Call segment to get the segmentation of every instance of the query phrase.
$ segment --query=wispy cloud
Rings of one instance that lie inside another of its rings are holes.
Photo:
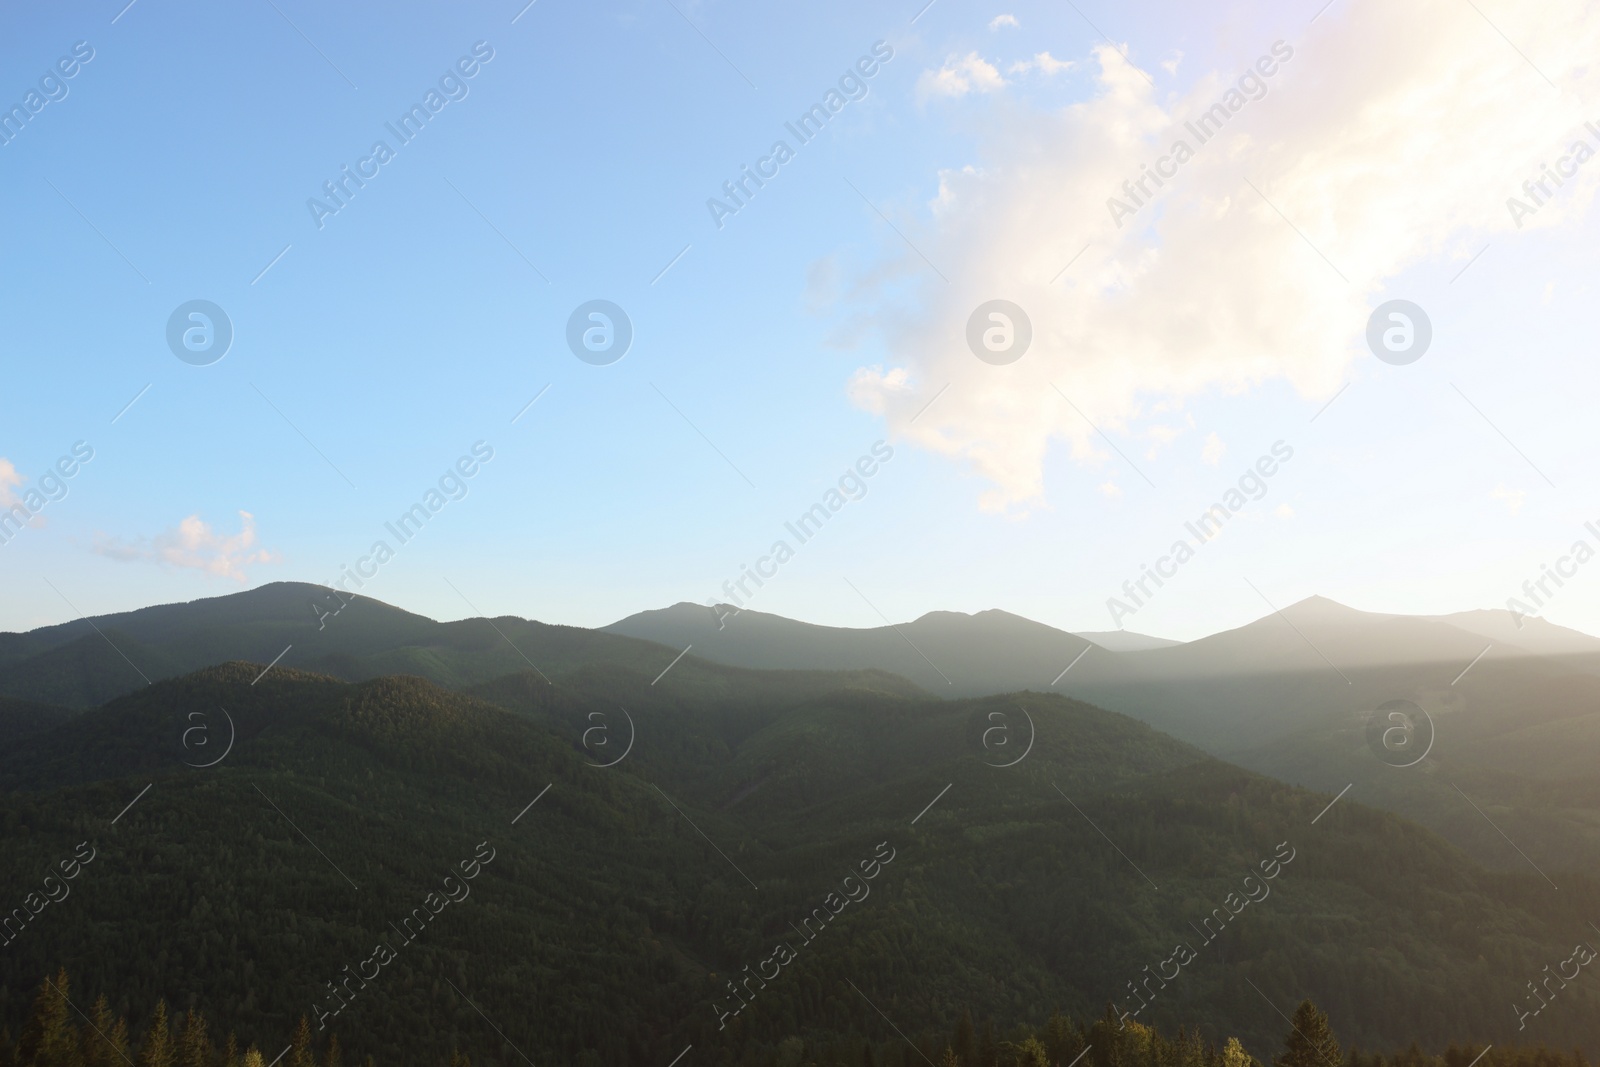
[[[152,562],[185,569],[192,569],[244,583],[247,579],[244,569],[248,565],[280,562],[281,558],[268,550],[255,548],[257,539],[255,521],[251,513],[239,511],[241,525],[239,533],[229,536],[218,533],[196,514],[185,518],[175,527],[150,538],[129,542],[103,535],[97,536],[94,547],[96,553],[115,560]]]
[[[0,506],[9,506],[18,500],[14,490],[22,484],[24,478],[17,473],[13,464],[4,458],[0,456]]]
[[[41,494],[36,486],[23,492],[20,487],[29,479],[17,472],[13,464],[8,460],[0,457],[0,509],[9,509],[20,505],[23,512],[34,511],[33,515],[26,520],[29,527],[38,528],[45,526],[47,521],[43,515],[37,513],[48,499],[58,499],[54,496],[48,498]],[[11,516],[14,522],[16,513],[12,511]]]
[[[1016,17],[1008,12],[997,16],[988,23],[988,27],[992,32],[1004,27],[1016,28],[1020,25]]]
[[[939,71],[924,71],[918,81],[918,94],[923,97],[938,96],[958,98],[973,92],[990,93],[1001,90],[1007,84],[997,68],[974,51],[964,57],[950,56]]]
[[[1009,66],[1008,72],[1014,75],[1027,73],[1036,70],[1048,76],[1069,70],[1076,66],[1075,62],[1058,60],[1047,51],[1036,53],[1032,59],[1016,61]]]
[[[893,395],[909,395],[911,390],[910,375],[906,367],[895,368],[885,373],[880,364],[870,367],[857,368],[847,388],[847,395],[858,406],[875,414],[883,414],[886,409],[886,398]]]

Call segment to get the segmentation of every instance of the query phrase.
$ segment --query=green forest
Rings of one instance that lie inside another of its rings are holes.
[[[998,1067],[1035,1051],[1065,1067],[1074,1033],[1086,1067],[1217,1063],[1230,1046],[1269,1051],[1283,1038],[1284,1019],[1259,990],[1323,1006],[1350,1046],[1379,1050],[1495,1047],[1484,1065],[1509,1065],[1525,986],[1591,936],[1600,889],[1582,873],[1551,868],[1559,892],[1534,872],[1485,869],[1447,841],[1393,813],[1248,773],[1128,717],[1049,693],[941,701],[884,672],[749,671],[685,658],[667,675],[639,641],[595,662],[592,632],[555,633],[539,664],[485,677],[505,640],[487,626],[450,647],[385,649],[390,634],[350,628],[349,653],[429,665],[454,683],[393,674],[362,679],[235,661],[169,677],[84,709],[22,708],[0,753],[0,967],[0,1022],[25,1063],[38,1056],[41,977],[65,968],[79,992],[62,1019],[124,1021],[130,1057],[141,1054],[162,1004],[184,1067],[217,1067],[249,1053],[323,1063],[332,1033],[346,1064],[479,1063],[667,1064],[692,1045],[684,1064],[938,1063],[949,1045],[962,1063]],[[1563,1048],[1600,1043],[1600,996],[1576,981],[1536,1021],[1538,1039]],[[1183,969],[1115,1039],[1089,1036],[1145,973]],[[999,722],[1037,727],[1024,761],[998,768],[985,742]],[[764,968],[770,980],[736,1013],[732,981]],[[70,676],[70,663],[37,660],[34,678]],[[864,885],[849,882],[872,857],[890,857]],[[773,979],[775,944],[799,947]]]
[[[1258,1056],[1233,1036],[1218,1042],[1201,1037],[1198,1029],[1180,1028],[1172,1035],[1119,1016],[1111,1007],[1088,1025],[1056,1012],[1039,1026],[1018,1025],[1001,1033],[992,1020],[963,1010],[951,1033],[877,1042],[859,1038],[806,1041],[794,1035],[746,1052],[737,1060],[739,1067],[908,1067],[925,1062],[936,1067],[1262,1067],[1530,1067],[1590,1067],[1580,1050],[1566,1053],[1541,1047],[1450,1045],[1438,1054],[1428,1055],[1415,1045],[1396,1054],[1342,1052],[1327,1015],[1306,999],[1288,1018],[1280,1048]],[[87,1012],[73,1000],[71,976],[64,969],[42,980],[18,1036],[0,1030],[0,1067],[272,1067],[345,1067],[347,1062],[336,1032],[319,1037],[305,1016],[277,1044],[241,1046],[236,1034],[195,1007],[173,1010],[160,998],[146,1017],[133,1022],[112,1008],[104,991],[96,994]],[[521,1062],[522,1052],[509,1045],[477,1051],[480,1064]],[[438,1062],[449,1067],[471,1067],[474,1051],[456,1048]],[[349,1067],[384,1067],[369,1056]]]

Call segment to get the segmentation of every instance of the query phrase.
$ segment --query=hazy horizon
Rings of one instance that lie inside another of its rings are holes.
[[[1132,628],[1059,627],[1001,607],[980,608],[974,611],[959,612],[948,609],[936,609],[917,615],[869,624],[852,626],[841,626],[812,619],[799,618],[752,607],[746,610],[752,616],[766,616],[804,625],[847,630],[877,630],[917,621],[931,615],[954,614],[970,618],[990,612],[998,612],[1072,634],[1102,634],[1123,632],[1133,636],[1153,638],[1159,641],[1183,644],[1239,629],[1253,623],[1265,621],[1285,610],[1299,607],[1313,601],[1321,601],[1365,616],[1433,620],[1443,620],[1480,611],[1504,612],[1515,631],[1539,622],[1600,640],[1600,636],[1574,627],[1563,627],[1546,619],[1528,615],[1518,627],[1516,613],[1500,608],[1480,608],[1437,614],[1413,614],[1397,612],[1379,612],[1344,603],[1314,593],[1302,599],[1247,619],[1236,625],[1205,631],[1190,637],[1180,639]],[[357,593],[362,597],[442,623],[457,622],[483,618],[512,617],[550,625],[580,626],[567,620],[545,617],[513,610],[487,616],[468,611],[433,615],[414,607],[364,593]],[[663,612],[682,607],[704,608],[709,619],[720,628],[738,625],[737,620],[741,612],[726,610],[733,606],[728,602],[720,602],[720,610],[688,601],[643,608],[593,626],[581,626],[585,629],[603,630],[637,617]],[[188,600],[161,601],[103,614],[117,614],[121,611],[136,611],[146,607],[164,607],[226,597],[248,590],[232,590],[212,593]],[[286,579],[278,579],[261,585],[298,584]],[[75,621],[80,617],[75,617],[41,625],[48,626]],[[298,583],[327,589],[318,583]],[[22,633],[27,631],[0,631],[0,633]]]

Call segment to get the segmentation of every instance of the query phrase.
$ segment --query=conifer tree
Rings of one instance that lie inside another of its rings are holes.
[[[342,1055],[339,1043],[336,1035],[330,1034],[324,1060],[324,1067],[342,1067]]]
[[[128,1029],[126,1021],[114,1015],[104,994],[100,994],[96,999],[91,1009],[90,1018],[82,1033],[83,1056],[86,1067],[126,1067],[132,1060],[128,1042]]]
[[[1246,1051],[1236,1037],[1229,1037],[1223,1050],[1221,1067],[1252,1067],[1254,1060]]]
[[[175,1051],[168,1019],[167,1007],[164,999],[158,999],[138,1060],[139,1067],[175,1067]]]
[[[210,1054],[206,1022],[202,1014],[192,1007],[185,1014],[178,1043],[177,1062],[179,1067],[209,1067]]]
[[[293,1038],[289,1061],[290,1067],[315,1067],[313,1055],[311,1051],[311,1033],[308,1018],[303,1015],[300,1019]]]
[[[77,1031],[69,1017],[69,979],[63,968],[53,980],[46,977],[34,1002],[32,1014],[23,1029],[16,1060],[19,1067],[83,1067]]]
[[[1275,1067],[1342,1067],[1342,1054],[1325,1015],[1308,999],[1302,1001],[1293,1016],[1291,1029],[1285,1040],[1285,1051],[1274,1060]]]
[[[1108,1002],[1102,1017],[1093,1024],[1087,1036],[1088,1043],[1093,1049],[1091,1064],[1095,1067],[1141,1067],[1143,1062],[1137,1057],[1143,1046],[1141,1035],[1149,1031],[1136,1021],[1120,1014],[1112,1003]]]
[[[1016,1047],[1015,1058],[1016,1067],[1050,1067],[1045,1047],[1036,1037],[1031,1036]]]
[[[1046,1024],[1043,1039],[1050,1062],[1058,1067],[1063,1067],[1075,1061],[1084,1048],[1084,1039],[1081,1031],[1071,1020],[1055,1011]]]

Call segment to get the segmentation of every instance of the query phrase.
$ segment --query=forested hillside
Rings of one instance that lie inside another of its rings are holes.
[[[159,999],[226,1021],[242,1047],[286,1042],[302,1015],[338,1034],[346,1056],[398,1063],[444,1062],[454,1050],[499,1063],[513,1044],[535,1062],[666,1063],[691,1043],[700,1063],[766,1062],[792,1039],[819,1049],[867,1035],[886,1051],[896,1034],[951,1034],[966,1009],[1009,1034],[1056,1009],[1084,1020],[1146,1000],[1137,1021],[1267,1048],[1283,1028],[1276,1007],[1310,995],[1365,1049],[1511,1039],[1518,1031],[1511,1003],[1543,967],[1569,957],[1600,897],[1585,879],[1559,871],[1560,893],[1535,876],[1485,872],[1434,835],[1352,801],[1293,789],[1224,764],[1132,720],[1062,698],[1029,693],[971,701],[936,701],[885,675],[781,675],[748,684],[694,669],[665,675],[609,667],[575,670],[555,685],[528,671],[460,695],[412,677],[352,683],[258,664],[229,664],[152,685],[11,746],[0,760],[3,881],[26,917],[0,953],[0,1017],[18,1033],[42,977],[61,966],[125,1017],[147,1019]],[[1595,1000],[1577,983],[1537,1023],[1552,1044],[1595,1043]]]

